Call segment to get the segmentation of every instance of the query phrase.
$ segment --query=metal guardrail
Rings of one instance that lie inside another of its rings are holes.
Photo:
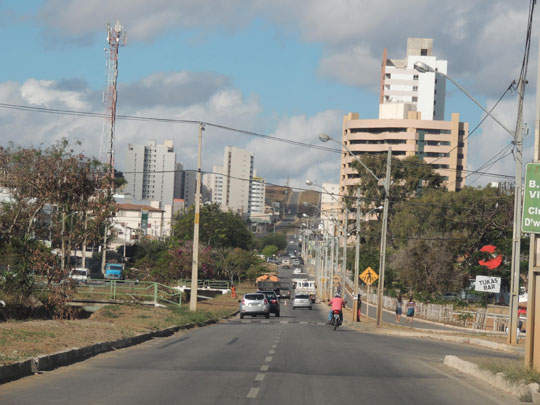
[[[155,304],[164,303],[181,306],[182,296],[182,292],[175,288],[171,287],[155,282],[142,282],[123,280],[91,280],[86,284],[81,284],[76,287],[76,293],[74,299],[79,300],[87,298],[95,299],[100,298],[104,300],[111,300],[129,302],[134,302],[149,301]]]

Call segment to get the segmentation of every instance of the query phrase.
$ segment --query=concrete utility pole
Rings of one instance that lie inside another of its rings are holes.
[[[386,174],[384,185],[385,198],[384,201],[383,218],[379,266],[379,276],[377,294],[377,327],[382,327],[382,322],[384,283],[386,252],[386,243],[389,202],[390,181],[391,167],[391,146],[388,150]]]
[[[360,206],[360,199],[361,193],[359,185],[357,191],[356,214],[356,233],[355,256],[354,277],[353,300],[353,322],[357,321],[358,315],[358,298],[357,300],[359,289],[358,291],[359,277],[359,266],[360,244],[360,223],[361,219]]]
[[[347,250],[348,228],[348,217],[349,211],[346,206],[344,201],[344,209],[345,207],[344,216],[345,214],[343,233],[343,247],[342,270],[342,279],[341,283],[342,289],[341,293],[344,300],[346,299],[346,276],[347,254]]]
[[[204,123],[200,123],[199,126],[198,149],[198,161],[197,165],[198,169],[196,179],[195,206],[194,224],[193,247],[192,278],[191,282],[190,303],[190,311],[196,311],[197,307],[198,285],[198,270],[199,248],[199,242],[200,202],[201,180],[201,165],[202,143],[202,133],[205,129]]]

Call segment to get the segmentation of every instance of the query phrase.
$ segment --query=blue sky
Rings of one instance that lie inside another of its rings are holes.
[[[407,36],[434,38],[434,55],[449,62],[449,74],[461,83],[485,105],[490,106],[517,75],[522,56],[527,10],[527,1],[480,0],[473,3],[461,0],[432,9],[428,0],[412,0],[407,6],[398,1],[390,1],[382,5],[373,0],[345,1],[308,0],[301,2],[290,0],[251,2],[236,0],[221,2],[211,0],[107,1],[42,0],[30,1],[0,0],[0,44],[3,62],[0,72],[0,102],[55,108],[102,112],[101,94],[106,85],[105,66],[105,25],[120,20],[128,34],[128,44],[120,50],[118,112],[123,114],[203,120],[317,145],[317,133],[327,132],[334,136],[340,136],[343,114],[353,110],[365,118],[376,118],[378,111],[378,82],[382,50],[387,47],[392,58],[404,58]],[[302,186],[305,178],[320,182],[338,182],[339,163],[335,154],[296,147],[208,129],[205,134],[203,165],[206,171],[222,163],[223,146],[228,145],[248,148],[254,152],[257,174],[274,183]],[[47,144],[63,137],[82,140],[85,152],[98,155],[102,124],[101,120],[17,112],[0,108],[3,144],[11,141],[25,145]],[[179,161],[188,169],[195,166],[194,127],[118,122],[116,152],[120,169],[127,144],[174,139]],[[510,138],[489,121],[470,140],[468,169],[473,170],[501,150]],[[482,116],[479,110],[448,82],[447,87],[447,118],[456,110],[473,128]],[[506,98],[494,113],[508,125],[514,126],[516,96]],[[533,129],[535,75],[530,73],[526,117]],[[489,172],[514,174],[511,156],[490,167]],[[530,72],[536,72],[536,56],[531,56]],[[492,180],[484,176],[473,184],[480,185]],[[415,15],[407,15],[414,8],[422,11]],[[536,55],[536,28],[532,55]],[[532,143],[530,138],[526,144],[529,156]],[[392,25],[398,17],[402,18],[399,25]]]

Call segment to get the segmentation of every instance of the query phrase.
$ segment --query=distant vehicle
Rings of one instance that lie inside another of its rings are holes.
[[[278,297],[275,293],[274,291],[256,291],[258,292],[262,292],[266,297],[269,303],[270,311],[270,313],[274,313],[276,317],[280,317],[280,305]]]
[[[299,294],[295,296],[293,300],[293,310],[297,309],[298,308],[307,308],[311,310],[312,310],[312,301],[309,296],[310,295],[304,294]]]
[[[124,266],[123,264],[111,263],[107,263],[105,267],[105,273],[104,277],[105,279],[116,280],[122,280],[123,278],[123,274]]]
[[[280,279],[276,275],[270,274],[266,274],[261,276],[256,279],[256,286],[259,291],[274,291],[276,295],[280,295]]]
[[[285,299],[290,299],[291,297],[291,291],[287,288],[280,287],[280,298]]]
[[[264,315],[266,319],[270,317],[270,305],[264,293],[246,293],[240,303],[240,318],[243,319],[245,315],[250,315],[254,317],[258,315]]]
[[[286,265],[290,265],[291,263],[290,259],[282,259],[281,262],[281,264]]]
[[[301,265],[301,263],[299,259],[298,258],[294,258],[291,263],[293,264],[291,265],[297,266]]]
[[[292,279],[293,284],[293,288],[295,292],[295,296],[301,294],[305,294],[309,296],[312,302],[315,302],[317,292],[316,285],[314,280],[300,279]]]
[[[446,292],[441,298],[442,300],[449,301],[454,301],[459,299],[459,295],[458,293],[450,292]]]
[[[279,264],[279,260],[274,257],[269,257],[266,259],[267,263],[278,264]]]
[[[302,272],[303,271],[299,268],[295,268],[293,271],[293,274],[301,274]]]
[[[88,282],[90,273],[89,269],[85,268],[76,268],[71,270],[68,277],[78,283],[82,283],[84,284]]]

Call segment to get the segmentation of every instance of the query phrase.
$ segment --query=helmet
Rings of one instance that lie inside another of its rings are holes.
[[[335,297],[340,297],[340,295],[341,294],[337,293],[336,292]]]

